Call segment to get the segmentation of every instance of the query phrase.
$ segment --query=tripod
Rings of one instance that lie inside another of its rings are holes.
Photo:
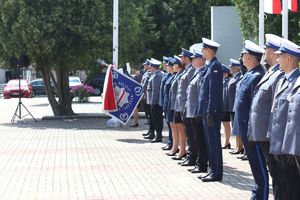
[[[14,123],[15,122],[15,118],[18,117],[20,119],[24,118],[26,116],[30,115],[35,122],[37,122],[37,121],[34,117],[29,111],[26,107],[22,102],[21,100],[22,96],[21,91],[21,76],[19,73],[19,99],[17,107],[11,120],[11,123]],[[27,114],[22,116],[22,106],[27,112]],[[19,71],[20,73],[20,69],[19,67]]]

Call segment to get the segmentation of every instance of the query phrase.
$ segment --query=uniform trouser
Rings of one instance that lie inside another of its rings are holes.
[[[189,161],[191,162],[195,162],[197,158],[197,153],[194,141],[194,136],[192,128],[192,122],[191,118],[187,118],[183,116],[182,116],[185,129],[186,133],[187,141],[187,143],[189,147]]]
[[[213,126],[208,126],[208,121],[206,117],[203,118],[204,131],[206,144],[207,149],[208,153],[209,164],[211,176],[214,178],[222,178],[223,174],[223,161],[222,157],[221,140],[220,127],[221,129],[221,116],[216,115],[215,120],[215,125]]]
[[[168,127],[168,140],[167,144],[168,146],[172,146],[173,144],[172,130],[170,125],[170,121],[169,123],[167,119],[168,114],[168,110],[163,109],[163,111],[166,123]]]
[[[300,190],[299,179],[297,175],[296,177],[297,172],[297,168],[295,160],[288,155],[274,155],[275,160],[278,167],[278,169],[280,176],[280,187],[282,187],[283,188],[279,190],[281,191],[285,191],[283,193],[283,199],[295,200],[299,200],[300,198]]]
[[[152,105],[151,108],[151,115],[153,126],[154,131],[156,131],[156,138],[161,139],[162,137],[163,122],[163,118],[162,114],[163,112],[163,108],[161,106],[157,105]]]
[[[170,122],[165,122],[167,123],[169,135],[168,136],[168,143],[166,143],[170,146],[174,145],[173,144],[172,130],[170,124]]]
[[[269,172],[272,178],[273,195],[274,199],[275,200],[284,200],[283,196],[282,196],[285,191],[283,191],[279,190],[283,187],[278,186],[280,185],[279,179],[280,181],[280,175],[278,169],[278,167],[275,160],[274,155],[273,155],[269,153],[270,143],[269,141],[264,141],[260,142],[254,142],[258,144],[259,144],[260,147],[264,156],[265,161],[267,166],[269,170]]]
[[[152,114],[151,110],[151,106],[150,104],[146,104],[146,109],[145,114],[147,110],[148,114],[149,114],[149,127],[148,132],[150,137],[154,137],[154,128]]]
[[[241,136],[248,159],[253,176],[256,185],[252,191],[252,199],[263,200],[264,200],[268,199],[269,191],[269,185],[268,174],[266,166],[266,164],[263,153],[259,145],[253,142],[249,143],[247,134],[247,130],[246,132],[242,132]]]
[[[300,156],[295,156],[296,164],[298,172],[298,176],[300,177]]]
[[[191,121],[192,128],[194,139],[195,146],[197,154],[196,165],[202,170],[207,170],[207,167],[208,159],[206,147],[205,140],[204,132],[203,121],[202,117],[198,117],[196,118],[192,118]]]
[[[151,116],[150,118],[151,114],[151,105],[150,104],[146,104],[145,109],[145,116],[147,120],[147,121],[150,125]]]

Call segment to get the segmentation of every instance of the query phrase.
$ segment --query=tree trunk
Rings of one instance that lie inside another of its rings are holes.
[[[62,116],[70,116],[74,115],[74,113],[72,109],[72,99],[70,96],[69,77],[69,70],[67,66],[61,63],[56,69],[57,83],[57,93],[59,100],[58,99],[59,109],[59,115]]]
[[[53,93],[52,92],[51,87],[50,74],[51,70],[47,66],[43,65],[43,67],[39,68],[41,72],[42,76],[45,86],[45,88],[48,99],[49,102],[53,112],[55,116],[59,116],[60,114],[58,102],[57,102]]]
[[[74,115],[74,111],[73,113],[71,102],[72,104],[72,99],[70,98],[69,77],[69,72],[68,68],[63,65],[58,66],[56,69],[57,82],[56,83],[56,94],[58,98],[58,102],[56,99],[51,89],[51,72],[50,68],[46,65],[41,63],[37,63],[37,66],[40,66],[39,70],[41,71],[42,75],[45,85],[45,87],[49,102],[51,106],[54,116],[70,116]]]

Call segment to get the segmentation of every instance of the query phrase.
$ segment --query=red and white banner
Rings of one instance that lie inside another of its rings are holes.
[[[264,0],[264,11],[265,13],[274,14],[281,14],[282,8],[281,1],[279,0]]]
[[[106,76],[104,84],[103,93],[103,108],[105,112],[111,112],[116,111],[118,110],[115,96],[113,82],[112,66],[110,65],[107,70]]]
[[[298,12],[298,0],[288,0],[288,6],[289,10],[291,10],[293,12]]]

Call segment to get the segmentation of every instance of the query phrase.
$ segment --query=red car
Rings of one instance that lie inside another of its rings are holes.
[[[5,99],[12,98],[18,98],[21,92],[21,97],[24,98],[31,98],[32,96],[32,87],[28,82],[27,80],[23,79],[20,80],[20,89],[19,86],[19,80],[17,79],[13,79],[8,82],[4,88],[3,95],[3,96]]]

